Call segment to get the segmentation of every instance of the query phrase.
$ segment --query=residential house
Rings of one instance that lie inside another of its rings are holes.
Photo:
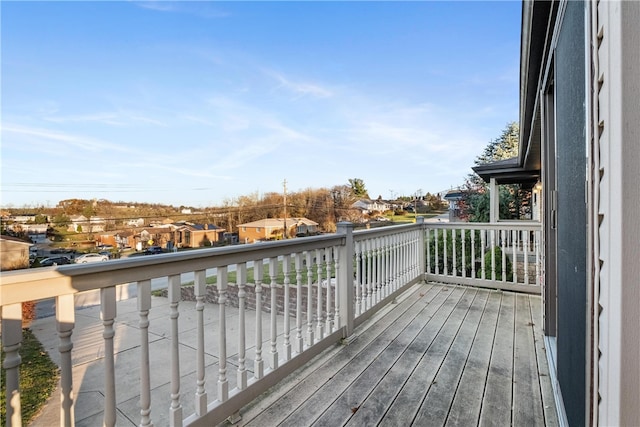
[[[166,248],[168,244],[170,246],[174,243],[168,243],[174,241],[174,228],[169,226],[163,227],[147,227],[137,230],[135,235],[133,236],[136,250],[142,250],[149,246],[158,246]]]
[[[534,203],[542,206],[543,242],[543,296],[545,344],[561,425],[640,425],[640,337],[640,215],[640,143],[640,2],[624,1],[524,1],[523,6],[520,87],[520,145],[518,158],[474,168],[491,186],[492,222],[497,221],[498,185],[516,183],[535,186]]]
[[[131,219],[125,224],[128,226],[137,227],[141,227],[143,226],[145,222],[143,218],[139,218],[137,219]]]
[[[287,231],[287,237],[292,237],[306,235],[317,234],[318,230],[318,223],[306,218],[269,218],[238,225],[239,235],[239,241],[243,243],[254,243],[258,241],[273,240],[283,238],[285,227]]]
[[[454,222],[460,220],[460,208],[459,204],[463,197],[463,193],[462,189],[459,188],[455,189],[451,189],[445,194],[444,199],[448,202],[449,208],[448,207],[449,219],[450,222]]]
[[[222,228],[214,224],[198,224],[187,222],[180,222],[173,225],[176,226],[174,242],[177,247],[196,247],[211,246],[218,242],[223,241],[225,229]]]
[[[75,215],[70,217],[70,223],[68,227],[68,231],[78,232],[93,233],[97,233],[104,232],[106,227],[106,220],[102,218],[98,217],[94,217],[88,218],[83,215]]]
[[[132,247],[135,245],[135,241],[130,241],[128,238],[134,235],[133,231],[116,231],[110,232],[102,233],[93,237],[97,246],[105,245],[109,245],[115,248],[123,248],[127,246]]]
[[[0,235],[0,270],[11,270],[29,267],[29,250],[32,244],[18,238],[4,235]]]
[[[355,209],[359,209],[363,214],[367,215],[376,212],[383,212],[387,211],[391,209],[391,205],[385,201],[379,200],[361,199],[352,204],[351,207]]]

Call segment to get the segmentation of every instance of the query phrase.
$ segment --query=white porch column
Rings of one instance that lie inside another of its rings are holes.
[[[354,225],[349,222],[340,222],[337,224],[338,234],[345,235],[345,244],[340,248],[339,259],[340,268],[336,283],[336,292],[339,292],[340,304],[340,325],[344,327],[344,338],[348,340],[353,333],[354,325],[354,273],[353,260],[354,254],[353,231]]]
[[[490,217],[489,219],[490,223],[494,223],[498,222],[499,216],[499,191],[498,186],[494,177],[490,177]]]

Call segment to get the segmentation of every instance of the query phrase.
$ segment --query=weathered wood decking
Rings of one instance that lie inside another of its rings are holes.
[[[443,285],[423,284],[415,287],[391,308],[358,329],[356,339],[351,344],[330,349],[241,411],[242,419],[239,425],[256,426],[403,426],[474,425],[555,426],[557,421],[542,338],[540,296]]]

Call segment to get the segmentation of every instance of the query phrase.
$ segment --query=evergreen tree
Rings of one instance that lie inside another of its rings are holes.
[[[359,178],[352,178],[354,179],[349,179],[349,184],[351,188],[351,190],[354,196],[358,198],[369,198],[368,193],[367,191],[363,180]]]
[[[476,174],[472,173],[467,178],[465,186],[464,197],[461,206],[462,216],[473,222],[489,222],[490,199],[488,184]],[[518,157],[519,141],[519,125],[515,121],[507,124],[499,137],[489,142],[483,151],[474,161],[475,165],[480,165],[502,160]],[[531,193],[523,190],[519,184],[513,185],[500,185],[499,190],[500,195],[499,212],[499,217],[503,219],[520,219],[523,207],[526,206]]]

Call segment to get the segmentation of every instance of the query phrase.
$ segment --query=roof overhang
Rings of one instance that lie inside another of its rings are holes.
[[[472,168],[485,182],[489,182],[491,178],[495,178],[498,184],[523,184],[526,186],[535,184],[539,180],[540,174],[540,169],[528,169],[521,166],[518,157],[508,159],[494,162],[477,166]]]
[[[473,169],[485,182],[489,182],[491,177],[495,177],[499,184],[509,184],[520,183],[525,184],[534,183],[540,178],[541,162],[541,104],[539,95],[543,84],[543,73],[549,53],[550,36],[558,7],[557,2],[544,1],[524,0],[522,10],[521,52],[520,67],[520,111],[519,116],[520,130],[519,153],[517,157],[474,167]]]

